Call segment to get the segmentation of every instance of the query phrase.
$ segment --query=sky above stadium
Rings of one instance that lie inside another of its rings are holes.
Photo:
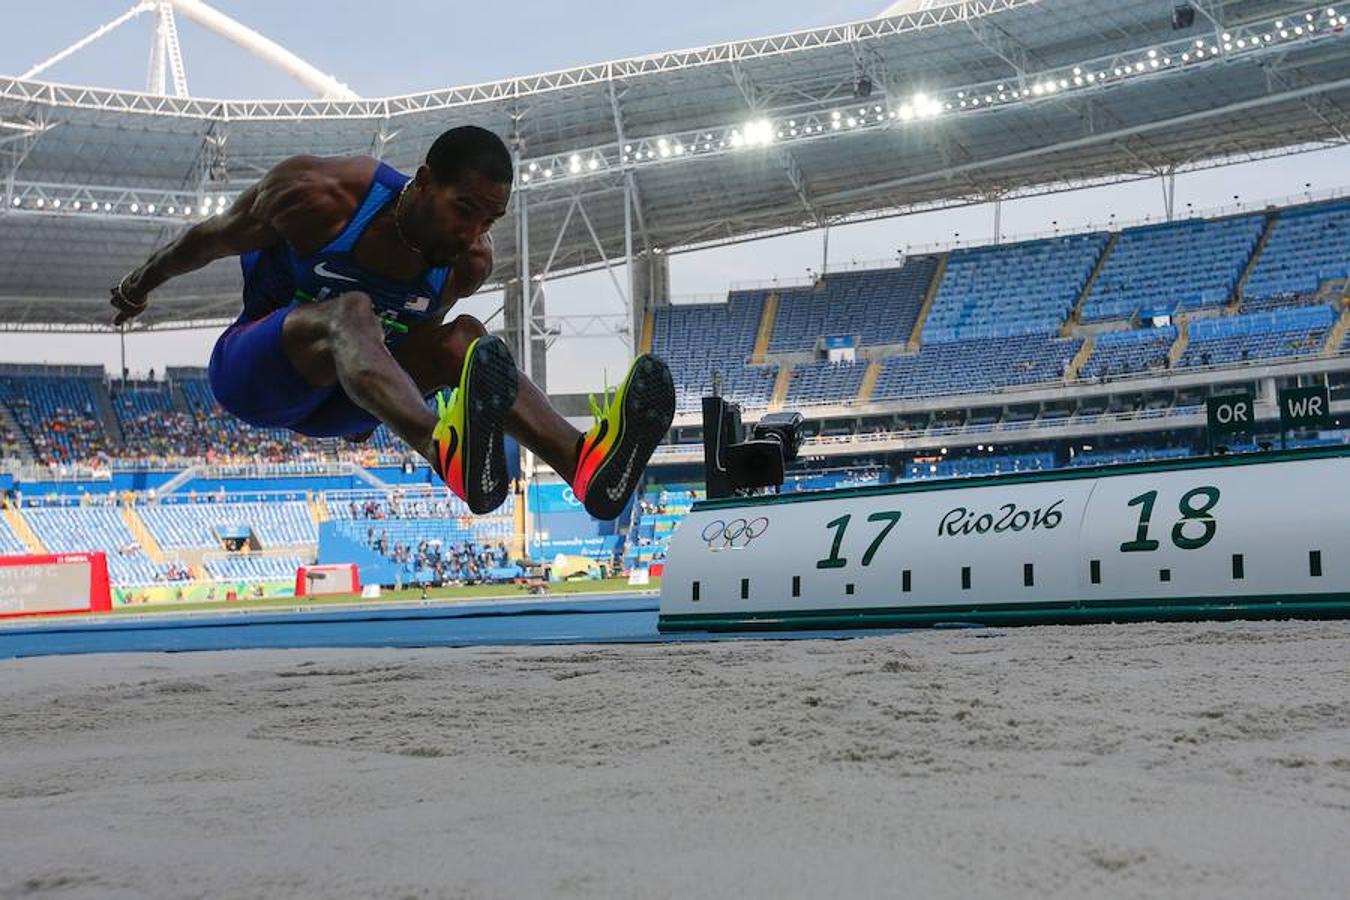
[[[365,96],[387,96],[532,73],[646,53],[752,37],[866,18],[886,6],[879,0],[777,0],[773,3],[728,3],[724,0],[683,0],[679,4],[602,0],[577,4],[516,0],[510,3],[448,3],[443,0],[386,0],[376,3],[347,0],[213,0],[216,8],[276,41]],[[1208,210],[1238,202],[1250,205],[1347,186],[1350,150],[1344,149],[1190,174],[1178,179],[1177,210]],[[677,295],[724,295],[731,282],[802,277],[807,266],[820,267],[823,243],[820,231],[671,257],[672,292]],[[1157,181],[1005,203],[1001,231],[1008,236],[1106,225],[1111,212],[1118,223],[1162,216],[1162,192]],[[829,239],[830,263],[890,259],[910,244],[987,242],[993,234],[993,213],[985,206],[834,228]],[[55,8],[49,4],[5,4],[6,29],[0,30],[0,72],[17,75],[128,9],[132,0],[81,0]],[[294,81],[180,15],[179,30],[191,93],[220,98],[282,98],[308,95]],[[135,90],[144,89],[153,18],[142,16],[42,74],[43,79]],[[551,391],[593,389],[604,374],[613,382],[625,367],[626,348],[617,339],[561,341],[549,353]],[[115,368],[120,351],[117,337],[59,335],[0,342],[0,361],[77,362],[99,360]],[[204,365],[216,335],[210,331],[168,336],[132,336],[127,341],[129,366],[138,371],[170,365]],[[617,311],[622,307],[606,274],[596,274],[549,282],[549,310],[576,313]],[[469,299],[458,309],[485,318],[501,305],[499,294]]]

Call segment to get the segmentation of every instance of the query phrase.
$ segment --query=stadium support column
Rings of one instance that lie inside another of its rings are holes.
[[[533,380],[541,389],[546,389],[547,355],[546,334],[538,332],[532,326],[544,321],[546,297],[544,283],[537,281],[533,282],[533,299],[530,316],[526,316],[527,306],[521,280],[517,278],[510,281],[504,286],[503,319],[503,336],[520,370]],[[527,352],[525,338],[528,318],[530,322],[530,339]]]
[[[522,367],[524,357],[522,335],[522,322],[524,314],[524,293],[520,279],[516,277],[504,285],[503,310],[503,331],[502,336],[515,359]]]
[[[634,187],[632,171],[626,171],[624,178],[624,233],[625,263],[628,276],[628,302],[630,315],[629,338],[629,346],[630,356],[636,355],[639,343],[644,313],[642,294],[638,289],[639,274],[633,251],[633,197]]]
[[[639,306],[639,325],[642,316],[649,309],[670,305],[669,274],[669,256],[657,247],[649,253],[645,253],[638,257],[636,264],[636,301]]]
[[[1176,172],[1175,167],[1171,167],[1159,173],[1163,192],[1165,220],[1169,222],[1174,220],[1174,212],[1176,181]]]
[[[527,324],[530,336],[528,353],[524,354],[521,364],[533,382],[543,391],[547,392],[547,349],[556,333],[548,330],[546,323],[546,297],[545,284],[542,277],[534,282],[528,307]]]
[[[633,297],[631,305],[633,310],[632,333],[633,353],[640,351],[645,317],[648,311],[670,304],[669,275],[669,256],[657,247],[648,252],[640,254],[634,260]]]
[[[528,351],[531,339],[530,309],[532,280],[530,266],[528,207],[527,195],[524,190],[517,190],[515,195],[517,200],[517,222],[519,230],[517,245],[520,264],[519,280],[521,288],[519,330],[516,359],[526,375],[530,375],[530,355]]]

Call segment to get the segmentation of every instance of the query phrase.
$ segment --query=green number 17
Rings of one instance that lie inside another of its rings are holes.
[[[846,514],[826,524],[827,528],[835,531],[828,557],[817,561],[816,567],[820,569],[841,568],[847,566],[847,559],[839,555],[845,534],[851,518],[851,514]],[[872,541],[865,551],[861,562],[862,566],[869,566],[882,543],[901,518],[902,512],[898,511],[879,511],[868,516],[866,521],[886,523]]]

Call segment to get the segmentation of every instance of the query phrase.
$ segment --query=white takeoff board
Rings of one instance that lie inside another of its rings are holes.
[[[661,588],[660,625],[663,631],[921,626],[950,623],[1017,624],[1180,618],[1350,616],[1350,448],[1339,447],[881,486],[699,503],[679,525],[670,545]]]

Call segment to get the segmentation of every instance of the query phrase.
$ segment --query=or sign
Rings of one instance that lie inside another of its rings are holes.
[[[1243,434],[1253,432],[1255,423],[1255,399],[1252,393],[1241,393],[1208,398],[1207,402],[1208,428],[1212,435]]]
[[[1279,392],[1279,404],[1282,430],[1297,428],[1324,428],[1330,425],[1330,405],[1329,392],[1326,386],[1315,386],[1286,389]]]

